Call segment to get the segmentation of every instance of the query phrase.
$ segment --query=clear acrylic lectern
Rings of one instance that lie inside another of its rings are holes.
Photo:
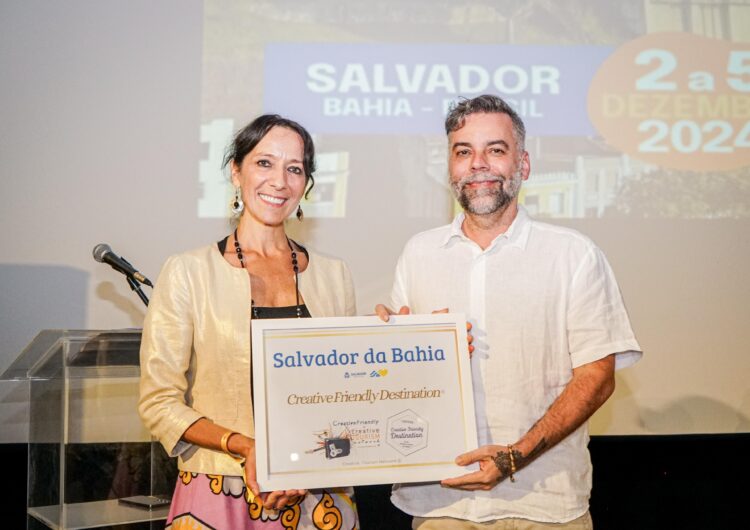
[[[28,528],[75,529],[108,527],[119,528],[162,528],[169,508],[169,501],[177,474],[175,464],[143,426],[137,413],[140,330],[102,331],[80,330],[45,330],[38,334],[0,378],[4,380],[28,380],[30,389],[27,509]]]

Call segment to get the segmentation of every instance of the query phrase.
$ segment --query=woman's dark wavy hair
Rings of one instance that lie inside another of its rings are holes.
[[[277,126],[289,129],[297,133],[302,138],[304,152],[302,161],[306,180],[305,199],[314,186],[315,158],[315,150],[312,138],[308,131],[298,123],[275,114],[266,114],[258,117],[238,132],[235,136],[233,141],[228,147],[223,160],[222,168],[226,168],[233,160],[240,167],[246,155],[253,150],[262,139],[272,128]]]

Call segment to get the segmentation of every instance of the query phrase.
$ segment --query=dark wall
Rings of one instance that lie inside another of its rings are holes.
[[[687,529],[718,530],[747,528],[747,483],[750,476],[750,434],[724,435],[640,436],[600,436],[591,438],[590,448],[594,465],[594,485],[591,501],[591,513],[597,530],[638,530]],[[410,518],[393,507],[389,501],[389,486],[356,487],[362,530],[409,530]],[[14,487],[9,490],[2,505],[3,528],[25,528],[25,514],[26,496],[23,488]],[[26,444],[1,444],[0,456],[7,465],[8,477],[26,477],[27,449]],[[13,480],[14,484],[25,482]]]

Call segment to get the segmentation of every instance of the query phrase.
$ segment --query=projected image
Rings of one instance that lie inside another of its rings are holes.
[[[536,218],[592,218],[610,216],[673,218],[746,218],[750,203],[750,2],[651,0],[635,3],[588,2],[583,0],[474,3],[433,1],[394,2],[330,1],[221,2],[205,1],[203,99],[201,140],[208,146],[199,171],[203,194],[197,207],[201,217],[225,217],[233,190],[220,168],[222,152],[233,132],[262,112],[276,112],[299,121],[313,133],[318,151],[317,185],[305,210],[310,217],[350,219],[383,209],[407,218],[445,218],[455,208],[447,186],[446,142],[442,123],[447,109],[455,99],[492,92],[511,102],[526,122],[533,174],[521,191],[521,201]]]

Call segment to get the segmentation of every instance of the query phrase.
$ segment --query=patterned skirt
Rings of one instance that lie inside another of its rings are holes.
[[[200,474],[180,471],[167,521],[167,530],[248,530],[252,529],[275,530],[356,530],[359,526],[352,490],[348,488],[336,488],[321,490],[311,490],[298,504],[279,510],[267,510],[256,500],[250,500],[242,477]]]

